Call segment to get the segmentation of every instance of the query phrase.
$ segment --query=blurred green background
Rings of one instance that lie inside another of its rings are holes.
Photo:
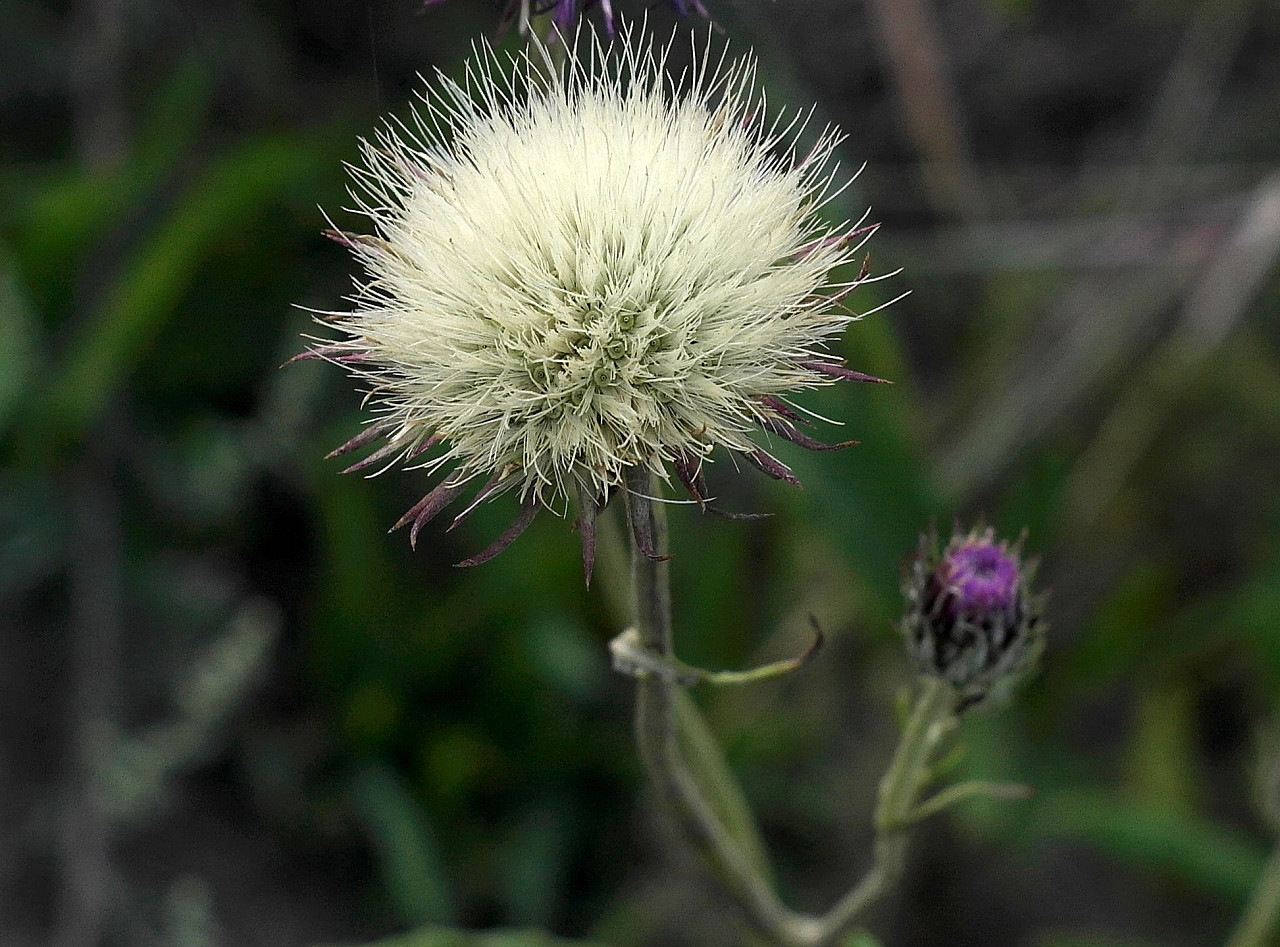
[[[347,227],[344,167],[387,110],[404,116],[422,71],[458,72],[474,37],[492,34],[499,10],[481,0],[455,0],[421,14],[416,0],[84,0],[0,4],[0,945],[280,947],[387,940],[388,947],[532,947],[542,934],[456,938],[438,928],[535,930],[612,947],[742,944],[741,932],[646,806],[630,736],[630,682],[608,671],[606,644],[624,619],[606,580],[585,591],[569,524],[545,516],[498,561],[469,571],[450,567],[494,537],[514,511],[498,503],[450,535],[429,527],[416,553],[385,529],[426,489],[420,472],[345,479],[323,455],[359,429],[359,395],[336,368],[307,363],[279,370],[313,329],[303,308],[337,309],[355,268],[344,250],[320,238],[322,207]],[[708,0],[712,16],[738,49],[757,48],[771,102],[816,108],[846,131],[845,166],[868,165],[837,215],[874,208],[873,268],[905,272],[853,301],[862,310],[908,288],[912,295],[846,333],[851,365],[895,380],[893,388],[830,389],[807,399],[864,444],[835,456],[783,452],[806,484],[802,492],[716,464],[712,485],[728,506],[777,514],[748,524],[672,509],[678,650],[692,663],[731,668],[798,652],[812,613],[829,632],[829,648],[796,676],[699,698],[759,812],[792,905],[823,910],[866,864],[871,800],[895,738],[894,701],[908,674],[895,634],[899,575],[923,528],[980,515],[1042,556],[1053,629],[1044,670],[1009,708],[965,722],[962,774],[1035,784],[1031,802],[966,805],[920,830],[908,879],[871,919],[885,945],[1138,946],[1218,943],[1245,902],[1273,840],[1255,771],[1280,698],[1280,4],[1273,0],[805,0]],[[654,30],[707,29],[657,4],[648,11]]]

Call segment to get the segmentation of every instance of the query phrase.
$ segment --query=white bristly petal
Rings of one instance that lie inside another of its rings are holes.
[[[829,158],[840,136],[828,129],[813,148],[797,149],[795,138],[805,121],[765,120],[750,58],[724,64],[708,58],[689,73],[695,88],[678,91],[662,70],[665,54],[624,31],[621,40],[574,57],[551,79],[537,49],[516,64],[510,85],[490,48],[478,47],[465,89],[437,74],[411,120],[390,125],[363,149],[364,165],[353,168],[359,212],[370,218],[376,239],[352,246],[369,273],[353,298],[354,310],[326,321],[350,336],[344,344],[367,355],[349,367],[370,384],[389,439],[435,431],[446,451],[427,466],[455,465],[457,480],[511,468],[523,495],[548,504],[578,484],[598,497],[622,483],[624,467],[640,464],[657,470],[677,457],[703,457],[716,446],[751,453],[763,398],[835,381],[800,364],[824,356],[824,344],[853,318],[831,306],[823,293],[830,271],[854,253],[815,217],[815,208],[839,189]]]

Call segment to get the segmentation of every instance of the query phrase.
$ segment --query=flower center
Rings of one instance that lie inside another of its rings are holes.
[[[963,544],[944,558],[940,571],[944,570],[945,586],[951,589],[956,598],[956,609],[965,612],[979,612],[1007,609],[1017,594],[1019,580],[1017,562],[1004,550],[985,539]]]
[[[589,390],[599,393],[627,384],[642,384],[646,378],[652,378],[653,360],[659,357],[669,332],[659,318],[656,305],[623,304],[593,301],[568,307],[550,319],[541,346],[545,354],[531,374],[547,394],[568,396],[575,402]]]

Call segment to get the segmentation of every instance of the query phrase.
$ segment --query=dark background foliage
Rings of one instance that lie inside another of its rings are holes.
[[[536,928],[612,946],[742,943],[740,930],[646,808],[630,738],[630,682],[609,673],[605,645],[624,619],[608,577],[584,591],[568,524],[546,516],[499,561],[471,571],[450,568],[498,532],[512,512],[499,504],[451,535],[429,528],[417,552],[385,530],[425,489],[420,473],[344,479],[323,453],[357,431],[359,394],[331,366],[285,363],[311,328],[302,307],[335,308],[351,284],[348,255],[320,237],[322,207],[344,219],[344,162],[387,109],[404,114],[421,71],[458,72],[472,38],[493,31],[495,7],[456,0],[420,15],[413,0],[5,2],[0,18],[0,944],[267,946],[366,941],[421,927],[418,944],[454,944],[426,926]],[[966,721],[962,774],[1035,784],[1031,802],[966,805],[920,831],[909,876],[871,924],[885,944],[1190,945],[1219,942],[1246,899],[1272,842],[1254,771],[1280,691],[1280,367],[1276,267],[1280,243],[1280,7],[1272,0],[898,0],[712,3],[710,11],[738,48],[757,47],[772,101],[806,105],[847,130],[846,163],[869,163],[839,214],[875,208],[874,269],[906,271],[883,288],[913,295],[848,331],[850,363],[896,380],[892,388],[823,391],[808,403],[846,422],[864,446],[833,456],[793,456],[805,491],[714,470],[725,502],[778,514],[762,523],[726,523],[674,508],[676,625],[684,658],[720,668],[782,657],[803,647],[810,613],[830,631],[829,647],[801,674],[700,700],[760,814],[791,902],[823,909],[866,863],[869,806],[894,738],[894,700],[908,676],[894,631],[900,571],[924,527],[980,515],[1042,555],[1054,631],[1043,673],[1005,710]],[[666,32],[675,16],[659,4],[649,22]]]

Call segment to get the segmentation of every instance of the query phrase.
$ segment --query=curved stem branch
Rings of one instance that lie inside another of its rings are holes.
[[[919,681],[920,690],[892,761],[881,782],[874,819],[876,833],[872,866],[864,877],[820,919],[811,943],[817,945],[829,944],[845,930],[898,879],[904,867],[908,841],[907,833],[919,794],[929,782],[933,757],[941,740],[955,725],[955,692],[946,683],[930,677],[921,677]]]
[[[630,468],[626,480],[628,512],[632,535],[632,574],[634,617],[634,646],[626,654],[645,656],[649,662],[632,660],[627,668],[637,679],[635,725],[640,754],[660,806],[673,816],[756,928],[778,947],[830,947],[902,873],[908,841],[907,831],[918,811],[918,798],[933,775],[932,764],[941,739],[955,726],[956,693],[949,685],[923,677],[898,748],[881,783],[874,819],[876,835],[872,865],[866,875],[823,917],[807,917],[789,910],[717,811],[682,753],[678,717],[679,675],[659,671],[674,666],[665,516],[661,504],[648,499],[656,494],[655,480],[646,468]]]
[[[973,798],[1012,800],[1030,799],[1034,792],[1029,786],[1018,784],[1005,784],[982,781],[972,781],[951,786],[943,790],[921,803],[911,812],[909,819],[911,823],[916,823],[939,813],[959,802]]]

